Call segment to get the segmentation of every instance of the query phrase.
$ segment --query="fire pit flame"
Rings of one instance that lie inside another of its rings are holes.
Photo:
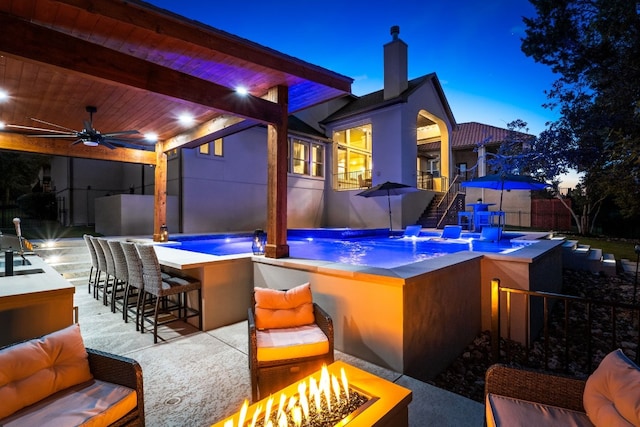
[[[250,421],[246,419],[249,404],[246,399],[238,415],[238,423],[234,425],[234,420],[230,419],[225,422],[224,427],[293,427],[326,425],[324,421],[312,420],[312,416],[332,419],[336,414],[328,415],[332,413],[332,407],[340,410],[346,406],[352,411],[367,402],[368,398],[356,392],[350,393],[349,384],[343,367],[340,372],[340,380],[334,375],[330,375],[326,365],[321,370],[319,382],[314,377],[310,377],[308,383],[301,381],[297,386],[297,395],[288,397],[283,393],[281,393],[275,416],[272,415],[274,401],[274,397],[270,396],[266,403],[266,407],[263,413],[262,405],[258,405]],[[350,402],[350,396],[354,396],[354,401]],[[343,417],[347,417],[351,413],[347,412]],[[314,405],[314,412],[309,406]]]

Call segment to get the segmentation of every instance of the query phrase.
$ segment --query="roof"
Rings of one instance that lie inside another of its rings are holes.
[[[507,129],[476,122],[469,122],[465,123],[459,123],[456,129],[451,133],[451,146],[452,150],[458,150],[474,148],[480,143],[484,141],[488,145],[500,145],[507,137],[511,131]],[[434,151],[440,149],[440,142],[434,142],[419,145],[418,152]]]
[[[316,139],[329,141],[330,139],[326,137],[326,135],[320,132],[299,118],[291,114],[288,118],[288,126],[290,134],[297,134],[301,136],[305,136],[310,137]]]
[[[384,98],[384,89],[359,97],[352,95],[353,100],[338,110],[322,121],[323,124],[343,119],[351,116],[368,112],[387,107],[394,104],[407,102],[408,99],[415,90],[424,84],[432,81],[434,85],[451,123],[455,125],[455,120],[438,79],[436,73],[431,73],[408,81],[408,88],[397,97],[386,100]]]
[[[163,141],[173,140],[171,149],[197,142],[206,135],[230,128],[242,121],[257,123],[276,123],[282,119],[281,106],[266,99],[274,88],[286,87],[288,114],[350,93],[353,79],[137,0],[118,1],[108,0],[3,0],[0,4],[0,25],[9,37],[0,37],[0,81],[10,96],[10,106],[0,109],[0,121],[21,126],[47,127],[30,120],[35,118],[73,130],[82,129],[83,121],[89,118],[85,106],[96,106],[95,127],[103,133],[134,129],[141,133],[156,132]],[[97,152],[113,154],[121,150],[99,150],[106,147],[83,148],[81,143],[69,150],[70,141],[43,137],[35,145],[33,138],[24,138],[15,130],[9,134],[0,131],[0,149],[40,152],[46,147],[57,154],[74,156],[86,149],[86,158]],[[197,125],[189,129],[178,123],[177,117],[187,110],[195,117]],[[235,92],[236,86],[244,86],[250,94],[243,98]]]

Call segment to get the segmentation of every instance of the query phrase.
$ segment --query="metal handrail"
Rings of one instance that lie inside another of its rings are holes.
[[[443,197],[436,206],[436,214],[439,219],[436,228],[438,228],[446,218],[450,211],[452,206],[456,199],[457,194],[459,194],[461,190],[460,180],[461,180],[460,175],[456,175],[447,189]],[[443,204],[447,208],[443,209]]]
[[[531,340],[529,335],[531,320],[531,298],[542,298],[543,304],[544,369],[549,369],[549,335],[550,311],[556,305],[562,303],[564,307],[563,331],[564,339],[564,370],[568,372],[569,364],[569,304],[583,304],[587,314],[586,325],[587,335],[586,339],[588,367],[586,372],[591,372],[593,367],[593,338],[592,324],[594,320],[594,311],[598,308],[605,308],[610,313],[611,323],[611,350],[617,348],[618,334],[616,326],[618,316],[627,311],[635,318],[640,320],[640,305],[606,301],[542,291],[534,291],[502,287],[499,279],[492,279],[491,284],[491,335],[492,357],[494,362],[498,362],[500,358],[501,318],[503,309],[507,317],[506,324],[506,360],[511,362],[511,347],[508,343],[513,342],[511,338],[512,316],[512,294],[523,295],[525,306],[524,318],[525,342],[525,360],[528,361],[530,356]],[[636,345],[640,340],[640,321],[638,321],[635,333]],[[505,295],[506,307],[501,307],[501,294]],[[636,363],[640,363],[640,350],[635,357]],[[576,328],[572,328],[572,332],[576,333]]]
[[[333,175],[333,180],[336,189],[343,190],[364,189],[371,188],[372,182],[372,170],[369,170],[350,172],[337,173]]]

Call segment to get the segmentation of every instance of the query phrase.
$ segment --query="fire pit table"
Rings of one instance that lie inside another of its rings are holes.
[[[412,399],[412,391],[340,361],[337,361],[326,367],[268,397],[249,406],[247,401],[237,413],[213,425],[212,427],[267,427],[269,418],[273,426],[284,425],[292,426],[325,427],[341,426],[358,427],[393,427],[408,426],[408,406]]]

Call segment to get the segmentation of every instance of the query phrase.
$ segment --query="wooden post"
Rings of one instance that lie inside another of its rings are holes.
[[[496,278],[491,280],[491,340],[492,358],[494,363],[498,362],[500,354],[500,321],[499,302],[500,294],[499,296],[500,280]]]
[[[166,203],[167,199],[166,195],[167,179],[167,155],[163,150],[164,146],[159,140],[156,144],[156,159],[154,181],[154,216],[153,237],[153,241],[161,241],[161,226],[166,223]]]
[[[267,98],[273,102],[277,102],[281,109],[281,119],[279,124],[268,124],[268,155],[267,208],[267,242],[265,250],[265,256],[271,258],[281,258],[289,256],[289,247],[287,243],[287,189],[288,135],[288,86],[278,86],[270,89]]]

